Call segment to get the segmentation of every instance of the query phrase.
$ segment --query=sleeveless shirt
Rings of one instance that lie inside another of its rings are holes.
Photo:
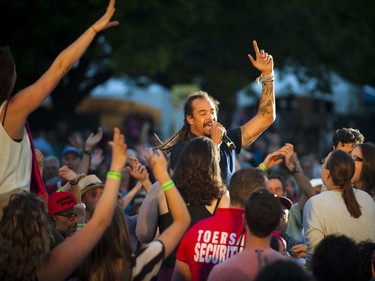
[[[4,128],[1,119],[0,132],[0,195],[11,191],[17,188],[20,188],[30,192],[30,187],[32,164],[32,154],[30,146],[30,142],[25,128],[22,140],[18,142],[9,137]],[[8,101],[4,101],[0,108],[0,113],[7,102]]]

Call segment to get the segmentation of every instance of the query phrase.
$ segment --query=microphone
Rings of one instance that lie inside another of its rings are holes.
[[[226,133],[225,133],[222,138],[222,140],[228,147],[229,148],[235,150],[236,148],[235,144],[232,141],[227,135]]]

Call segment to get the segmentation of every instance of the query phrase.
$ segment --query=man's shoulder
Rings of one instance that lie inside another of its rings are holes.
[[[187,232],[191,231],[195,231],[199,229],[203,229],[208,227],[206,226],[212,226],[212,224],[217,222],[218,221],[222,222],[224,218],[225,217],[229,216],[232,218],[238,215],[242,218],[242,214],[244,213],[244,209],[232,208],[218,208],[215,214],[212,216],[203,219],[194,224]],[[225,225],[226,224],[213,224],[219,228]]]
[[[188,229],[183,237],[183,241],[189,242],[196,241],[201,234],[208,232],[218,232],[232,232],[236,233],[242,230],[242,216],[245,210],[234,208],[218,208],[216,214],[207,218],[201,220],[196,223]],[[230,222],[226,219],[229,217],[231,218]],[[237,217],[239,219],[234,219]]]
[[[181,142],[174,145],[171,151],[170,156],[170,160],[172,168],[174,168],[181,153],[185,145],[187,144],[189,140],[185,140]]]
[[[211,272],[213,277],[214,276],[220,276],[229,275],[229,276],[233,274],[233,272],[237,272],[239,267],[242,267],[244,262],[248,264],[247,254],[249,254],[245,251],[241,251],[230,258],[214,266]]]

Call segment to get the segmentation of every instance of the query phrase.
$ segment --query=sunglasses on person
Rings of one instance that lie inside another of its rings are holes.
[[[75,220],[77,216],[75,212],[70,212],[66,213],[56,214],[56,216],[62,216],[68,218],[69,221],[73,221]]]
[[[352,158],[354,161],[363,162],[363,159],[357,156],[352,156]]]

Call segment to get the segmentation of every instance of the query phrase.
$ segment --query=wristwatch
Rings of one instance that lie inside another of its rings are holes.
[[[300,172],[299,168],[295,165],[291,171],[289,172],[292,174],[299,173]]]

